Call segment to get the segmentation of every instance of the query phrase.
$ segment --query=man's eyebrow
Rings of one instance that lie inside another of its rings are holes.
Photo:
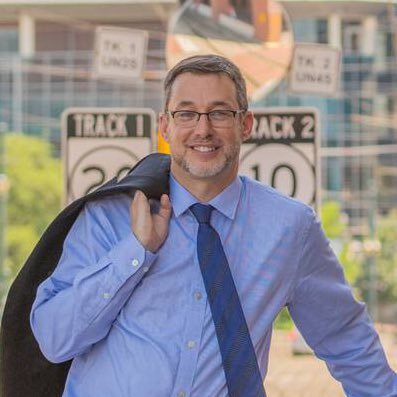
[[[232,106],[230,102],[219,100],[221,101],[213,101],[208,104],[208,107],[225,106],[229,107]],[[195,106],[195,103],[192,101],[186,100],[184,100],[177,103],[176,108],[181,108],[187,106]]]
[[[213,101],[212,103],[211,101],[211,106],[231,106],[231,104],[229,102],[225,101]]]
[[[177,103],[176,108],[181,108],[186,106],[190,106],[194,105],[194,102],[190,101],[183,100],[185,101],[181,101]]]

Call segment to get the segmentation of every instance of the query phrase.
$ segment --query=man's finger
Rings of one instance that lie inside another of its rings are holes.
[[[148,201],[145,195],[141,191],[137,191],[132,202],[130,209],[132,230],[133,230],[137,237],[146,232],[144,229],[148,227],[150,228],[151,219],[150,208]]]
[[[133,218],[139,216],[139,214],[146,213],[150,212],[149,204],[147,199],[143,192],[137,190],[135,194],[131,205],[132,214]]]
[[[171,214],[172,206],[171,208],[171,203],[168,195],[164,194],[163,193],[160,199],[160,204],[159,215],[162,217],[166,219],[169,219]]]

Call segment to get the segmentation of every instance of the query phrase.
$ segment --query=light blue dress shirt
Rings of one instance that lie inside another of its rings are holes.
[[[156,254],[145,251],[131,231],[129,209],[131,199],[126,196],[101,200],[87,205],[76,221],[65,241],[63,253],[55,272],[40,285],[31,315],[31,326],[43,352],[50,361],[57,362],[73,359],[63,397],[227,397],[227,390],[218,345],[196,253],[197,222],[188,207],[198,201],[171,177],[170,196],[173,210],[167,240]],[[372,326],[363,304],[355,301],[344,279],[343,272],[310,208],[246,177],[237,177],[232,184],[210,202],[213,207],[212,224],[220,235],[239,294],[263,378],[266,376],[273,321],[283,307],[287,306],[298,327],[319,358],[326,360],[330,373],[341,382],[348,397],[397,397],[397,377],[389,367],[377,335]]]

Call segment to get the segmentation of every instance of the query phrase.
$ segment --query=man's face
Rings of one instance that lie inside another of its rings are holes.
[[[216,126],[203,114],[196,125],[187,127],[180,124],[170,115],[164,114],[160,115],[160,129],[163,136],[169,144],[172,158],[171,171],[182,182],[197,179],[212,179],[217,182],[231,181],[237,175],[239,152],[242,141],[248,138],[252,125],[252,115],[249,111],[241,114],[237,114],[231,123],[226,127]],[[184,110],[188,111],[207,112],[218,110],[239,110],[236,95],[235,85],[230,78],[223,74],[201,74],[183,73],[176,78],[172,87],[168,108],[169,112]]]

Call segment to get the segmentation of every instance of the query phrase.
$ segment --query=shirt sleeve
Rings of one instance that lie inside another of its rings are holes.
[[[131,231],[129,217],[123,221],[124,227],[117,226],[123,217],[118,213],[108,213],[103,205],[93,203],[87,205],[75,222],[65,240],[61,258],[54,273],[39,286],[30,317],[32,330],[44,355],[52,362],[63,362],[88,350],[90,346],[106,336],[118,315],[136,287],[155,259],[156,255],[144,249]],[[115,215],[115,219],[110,218]]]
[[[311,212],[303,238],[303,248],[301,254],[297,282],[290,302],[288,306],[292,317],[300,332],[319,358],[325,360],[332,375],[341,382],[347,397],[397,397],[397,376],[389,366],[379,339],[367,312],[364,304],[355,300],[350,287],[344,277],[343,270],[332,250],[313,212]]]

